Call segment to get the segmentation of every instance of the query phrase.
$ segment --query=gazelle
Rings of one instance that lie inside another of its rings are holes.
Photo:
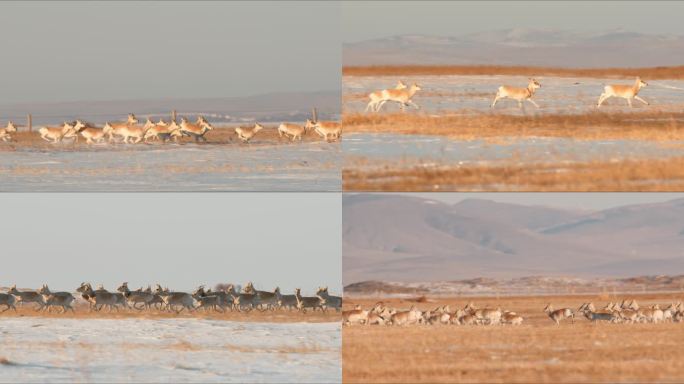
[[[179,313],[186,309],[189,311],[193,311],[195,310],[193,297],[189,294],[184,292],[171,292],[167,290],[163,290],[159,284],[157,283],[155,293],[159,295],[163,300],[165,305],[168,309]],[[180,310],[176,309],[180,306]]]
[[[601,321],[607,321],[613,323],[618,323],[619,319],[618,315],[611,311],[605,312],[597,312],[593,304],[594,303],[584,303],[577,311],[581,313],[589,320],[594,323]]]
[[[307,119],[305,126],[306,129],[312,129],[323,138],[327,141],[334,141],[340,138],[342,129],[340,122],[324,121],[313,122]]]
[[[128,114],[127,121],[123,122],[115,122],[111,123],[107,122],[106,123],[103,129],[105,134],[108,136],[109,142],[113,142],[114,136],[124,136],[124,133],[127,132],[126,128],[130,126],[138,124],[139,120],[135,116],[134,114]]]
[[[84,128],[78,132],[82,137],[86,139],[86,144],[100,143],[104,142],[105,138],[105,133],[103,129],[97,128],[90,126],[86,126],[84,123]],[[81,122],[78,119],[77,122]]]
[[[93,290],[91,284],[83,282],[75,291],[82,293],[87,300],[92,304],[92,309],[99,311],[106,306],[107,306],[110,313],[113,308],[119,311],[118,305],[120,300],[115,293],[108,292],[102,288],[98,288],[98,290]]]
[[[649,85],[640,79],[640,77],[636,77],[635,83],[631,86],[627,85],[607,85],[604,87],[604,91],[600,96],[597,103],[597,108],[601,106],[604,101],[611,97],[616,97],[626,99],[630,108],[632,108],[632,99],[636,99],[646,105],[650,104],[637,95],[642,87]]]
[[[518,101],[519,108],[523,108],[523,101],[529,101],[539,109],[539,105],[532,99],[537,89],[541,88],[541,84],[537,80],[530,78],[526,88],[522,88],[503,85],[498,88],[495,98],[490,108],[494,108],[498,100],[505,98],[510,98]]]
[[[161,125],[157,124],[145,131],[143,138],[146,143],[150,139],[163,140],[161,141],[165,142],[172,139],[176,142],[184,135],[181,132],[180,127],[174,122],[172,122],[168,125]]]
[[[572,323],[574,324],[574,313],[572,309],[568,308],[564,308],[555,310],[551,304],[549,304],[544,308],[544,312],[559,326],[561,320],[568,318],[570,318]]]
[[[233,307],[239,311],[245,310],[249,310],[253,309],[256,305],[257,297],[256,293],[251,293],[243,292],[237,293],[233,284],[229,284],[226,290],[228,294],[232,296],[233,300]]]
[[[6,307],[4,310],[0,311],[0,313],[2,313],[10,309],[12,309],[16,312],[18,311],[17,310],[15,306],[15,298],[12,294],[6,293],[0,293],[0,305],[4,305]]]
[[[323,308],[327,311],[327,308],[333,308],[337,312],[341,311],[342,305],[342,298],[338,296],[333,296],[329,295],[328,286],[324,287],[319,287],[318,291],[316,292],[316,296],[323,300]]]
[[[291,138],[291,141],[295,141],[297,139],[302,140],[302,136],[307,132],[307,126],[301,126],[296,124],[286,123],[281,123],[278,128],[278,133],[281,138],[284,136]]]
[[[42,310],[45,305],[45,301],[42,296],[38,292],[32,291],[21,291],[17,290],[16,285],[12,285],[8,291],[8,293],[14,296],[18,299],[17,302],[22,305],[28,303],[34,303],[38,304],[36,311]]]
[[[412,101],[412,97],[416,94],[416,92],[422,89],[418,84],[414,83],[410,87],[406,88],[406,86],[401,83],[394,89],[387,89],[380,91],[372,92],[369,96],[370,101],[367,106],[366,111],[370,109],[374,112],[378,112],[387,101],[391,101],[399,103],[401,110],[404,111],[406,106],[412,106],[419,110],[421,108]]]
[[[197,143],[200,139],[205,142],[207,141],[204,136],[208,131],[214,129],[204,118],[200,116],[197,123],[194,124],[189,122],[185,118],[181,118],[180,131],[185,136],[193,137]]]
[[[16,126],[14,125],[12,121],[8,121],[7,126],[4,128],[0,128],[0,140],[4,141],[5,142],[11,141],[12,139],[11,133],[13,133],[17,132]]]
[[[320,297],[316,296],[312,297],[307,297],[301,296],[301,292],[300,288],[295,288],[295,294],[297,301],[297,309],[303,313],[305,313],[308,308],[311,308],[314,312],[317,308],[323,310],[323,301]]]
[[[364,310],[358,305],[352,310],[342,312],[343,321],[343,325],[348,325],[346,326],[352,325],[357,323],[360,324],[365,324],[368,322],[369,310]]]
[[[123,282],[117,289],[118,292],[122,293],[128,303],[132,307],[137,310],[149,309],[155,297],[153,293],[141,290],[137,291],[130,291],[128,288],[127,282]],[[142,306],[137,306],[142,303]]]
[[[198,302],[197,310],[201,308],[206,311],[210,309],[221,313],[225,312],[223,304],[220,297],[216,295],[210,294],[205,291],[203,286],[199,286],[192,295],[194,299]]]
[[[62,127],[51,127],[49,126],[41,127],[38,131],[42,139],[49,142],[56,143],[62,141],[65,137],[69,138],[72,137],[77,140],[77,133],[80,129],[86,126],[82,123],[78,121],[73,125],[69,124],[69,123],[65,121]]]
[[[248,282],[244,289],[244,293],[249,293],[256,294],[256,300],[255,304],[256,308],[262,311],[269,309],[276,309],[279,304],[280,290],[278,286],[273,292],[263,291],[259,291],[254,288],[252,282]]]
[[[297,308],[297,300],[296,295],[292,294],[293,295],[281,295],[283,294],[279,295],[279,301],[278,306],[281,308],[286,308],[290,310],[294,309],[292,308]]]
[[[49,313],[52,306],[58,306],[62,308],[62,313],[64,313],[68,310],[75,312],[71,304],[75,299],[71,293],[67,292],[51,292],[45,283],[37,292],[42,295],[44,299],[45,303],[43,310],[47,309]]]
[[[240,139],[244,142],[242,143],[248,143],[256,134],[258,132],[263,129],[264,129],[264,127],[258,123],[255,123],[254,127],[250,129],[251,128],[245,128],[239,127],[235,128],[235,131]]]
[[[420,322],[422,318],[422,312],[413,306],[407,311],[403,311],[395,313],[390,320],[391,325],[405,325],[416,324]]]

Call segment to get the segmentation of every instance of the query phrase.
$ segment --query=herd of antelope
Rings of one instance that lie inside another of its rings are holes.
[[[44,284],[40,289],[19,291],[14,285],[5,293],[0,293],[0,305],[5,307],[0,313],[11,309],[17,312],[16,305],[35,305],[35,310],[51,312],[53,308],[62,309],[60,313],[75,312],[73,306],[78,294],[89,306],[89,310],[98,312],[105,308],[109,311],[123,309],[142,311],[155,309],[159,311],[167,311],[179,313],[185,310],[192,312],[201,309],[207,311],[226,312],[227,310],[245,312],[256,309],[262,311],[282,309],[295,310],[302,312],[333,309],[339,312],[342,306],[342,297],[330,295],[327,287],[319,287],[315,296],[302,296],[298,287],[292,295],[282,294],[277,286],[273,291],[257,291],[250,281],[243,289],[236,289],[231,283],[222,289],[213,291],[200,286],[192,293],[177,291],[172,291],[157,284],[153,290],[150,285],[145,289],[141,288],[131,291],[127,282],[122,283],[115,291],[109,291],[101,286],[94,290],[90,283],[83,282],[76,290],[76,295],[67,291],[53,292]]]
[[[380,302],[368,310],[364,310],[358,304],[354,310],[343,311],[343,325],[352,325],[356,324],[369,325],[410,325],[419,324],[432,325],[437,324],[450,325],[497,325],[501,324],[520,325],[523,321],[523,317],[514,312],[497,308],[478,308],[472,302],[467,304],[463,309],[457,309],[452,312],[449,305],[438,307],[432,310],[424,311],[419,310],[415,305],[406,310],[399,310],[395,308],[390,308]]]
[[[415,83],[408,87],[401,81],[399,81],[394,89],[386,89],[372,92],[368,95],[369,101],[366,108],[366,111],[378,112],[386,102],[394,102],[398,103],[402,111],[405,111],[405,107],[410,106],[420,109],[418,105],[412,101],[413,96],[422,88]],[[490,107],[494,108],[499,100],[508,98],[517,101],[519,108],[523,108],[523,102],[527,101],[539,109],[539,105],[532,99],[537,89],[541,88],[541,84],[537,80],[530,78],[527,87],[516,87],[507,85],[503,85],[498,88],[494,99]],[[603,92],[599,97],[596,106],[598,108],[608,99],[612,97],[626,99],[630,108],[632,108],[632,99],[636,99],[646,105],[650,104],[638,95],[639,91],[648,84],[639,77],[636,77],[634,84],[630,85],[617,84],[613,85],[605,85]]]
[[[433,325],[437,324],[450,325],[522,325],[524,318],[515,312],[498,308],[479,308],[471,302],[462,309],[451,310],[449,305],[438,307],[432,310],[424,311],[419,310],[415,305],[407,309],[400,310],[388,307],[381,302],[369,309],[364,309],[357,305],[354,310],[343,311],[343,325],[411,325],[418,324]],[[569,308],[554,309],[550,303],[544,309],[544,313],[558,326],[561,321],[569,319],[574,324],[576,315],[581,315],[591,322],[630,323],[684,322],[684,306],[681,302],[668,304],[664,306],[654,305],[641,308],[635,300],[625,300],[621,303],[608,303],[602,310],[597,310],[592,302],[584,303],[576,310]]]
[[[129,114],[126,121],[106,123],[101,128],[79,120],[71,122],[64,122],[62,126],[45,126],[38,129],[39,136],[47,142],[56,143],[69,139],[76,143],[80,137],[84,138],[87,144],[118,143],[136,144],[142,142],[158,141],[165,143],[172,140],[177,143],[184,137],[192,138],[197,142],[207,142],[205,135],[214,128],[204,117],[199,116],[194,123],[182,117],[179,125],[174,121],[167,122],[162,119],[154,123],[149,117],[142,126],[134,114]],[[339,140],[341,136],[341,126],[339,122],[325,121],[313,121],[307,119],[304,125],[300,125],[289,123],[282,123],[278,126],[277,131],[280,138],[286,137],[292,141],[302,140],[302,136],[313,131],[326,141],[330,142]],[[259,131],[265,128],[261,124],[255,123],[254,127],[236,127],[235,131],[239,139],[244,143],[249,143]],[[13,141],[12,133],[17,132],[16,125],[10,120],[5,128],[0,128],[0,140],[5,142]]]

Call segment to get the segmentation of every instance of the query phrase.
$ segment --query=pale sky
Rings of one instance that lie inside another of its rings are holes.
[[[457,203],[465,199],[483,199],[499,202],[526,205],[533,205],[553,207],[564,209],[602,210],[626,205],[656,203],[684,198],[684,193],[641,193],[621,192],[617,193],[587,192],[576,193],[556,192],[551,193],[533,192],[529,193],[525,192],[516,193],[510,192],[498,192],[488,193],[484,192],[472,193],[441,193],[403,193],[406,195],[441,201],[451,204]]]
[[[159,283],[178,290],[191,290],[201,284],[211,287],[218,283],[244,284],[251,280],[259,290],[272,290],[278,285],[283,293],[291,293],[297,286],[309,295],[319,286],[328,285],[331,291],[341,293],[341,196],[337,194],[313,193],[292,193],[88,194],[28,194],[0,194],[3,266],[0,270],[0,285],[36,288],[47,282],[51,289],[74,290],[81,282],[102,283],[111,291],[127,280],[130,287]]]
[[[629,31],[647,33],[684,35],[684,24],[681,19],[684,14],[684,2],[669,1],[470,1],[346,1],[342,8],[343,42],[351,42],[407,34],[416,34],[446,36],[457,36],[470,33],[517,28],[550,28],[577,31],[603,31],[621,28]]]
[[[341,40],[339,2],[247,1],[243,2],[159,1],[99,1],[95,2],[37,1],[2,1],[0,5],[0,40],[2,44],[2,71],[0,103],[47,101],[115,100],[170,98],[234,97],[276,92],[290,92],[332,90],[340,90]]]

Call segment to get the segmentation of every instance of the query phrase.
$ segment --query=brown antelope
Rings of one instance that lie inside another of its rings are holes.
[[[392,315],[390,320],[390,324],[395,325],[406,325],[417,324],[421,322],[423,317],[421,311],[414,306],[412,306],[408,311],[404,311],[398,312]]]
[[[342,298],[338,296],[333,296],[329,295],[328,287],[319,287],[315,295],[320,298],[323,302],[323,309],[327,311],[327,308],[333,308],[336,312],[340,312],[342,307]]]
[[[505,324],[516,325],[514,326],[521,325],[523,321],[523,318],[515,313],[516,312],[504,312],[501,319],[501,322]]]
[[[572,309],[568,308],[564,308],[555,310],[551,304],[549,304],[544,308],[544,312],[559,326],[561,320],[568,318],[570,318],[572,323],[574,324],[574,313]]]
[[[85,139],[87,144],[100,143],[104,142],[105,138],[105,133],[103,129],[98,128],[86,125],[82,123],[85,126],[78,133]],[[81,122],[78,119],[77,122]]]
[[[45,301],[42,296],[38,292],[32,291],[21,291],[17,290],[16,285],[12,285],[8,291],[8,293],[16,297],[18,303],[22,306],[27,303],[37,303],[36,311],[40,311],[45,305]]]
[[[364,310],[358,305],[352,310],[342,312],[343,321],[343,325],[348,325],[346,326],[352,325],[357,323],[360,324],[367,324],[368,320],[369,312],[368,310]]]
[[[235,128],[235,131],[240,139],[244,142],[242,143],[248,143],[256,134],[258,132],[263,129],[264,129],[264,127],[258,123],[255,123],[255,126],[252,128],[245,128],[239,127]]]
[[[129,114],[127,117],[127,121],[123,122],[115,122],[111,123],[107,122],[106,123],[103,129],[105,134],[107,135],[110,143],[112,142],[115,136],[122,136],[126,137],[125,134],[127,131],[127,127],[135,125],[139,123],[139,121],[134,114]]]
[[[611,311],[605,312],[597,312],[593,304],[594,303],[583,303],[578,310],[578,312],[582,313],[587,319],[596,324],[599,321],[607,321],[613,323],[618,323],[619,319],[618,315],[617,315]]]
[[[42,295],[45,302],[44,310],[50,311],[52,306],[57,306],[63,308],[61,313],[65,313],[68,310],[75,312],[71,304],[75,299],[71,293],[67,292],[51,292],[45,283],[37,292]]]
[[[300,288],[295,288],[295,296],[297,300],[297,309],[303,313],[306,313],[307,308],[311,308],[314,312],[317,308],[323,310],[323,306],[324,302],[321,298],[317,296],[311,297],[305,297],[301,296],[301,292]]]
[[[313,122],[307,119],[305,126],[306,129],[312,129],[323,138],[327,141],[331,142],[336,140],[340,138],[342,129],[340,123],[338,122],[325,121]]]
[[[421,108],[412,101],[412,97],[416,94],[416,92],[422,89],[418,84],[414,83],[407,89],[404,85],[401,89],[399,84],[396,89],[384,89],[386,90],[372,92],[369,96],[370,101],[367,106],[366,111],[370,109],[374,112],[378,112],[387,101],[391,101],[399,103],[401,110],[404,111],[406,106],[412,106],[419,110]]]
[[[490,108],[494,108],[499,99],[510,98],[518,101],[519,108],[523,108],[523,101],[529,101],[539,109],[539,106],[532,98],[538,88],[541,88],[541,84],[531,77],[526,88],[522,88],[503,85],[498,88],[495,98]]]
[[[307,126],[301,126],[296,124],[286,123],[281,123],[278,128],[279,137],[290,137],[292,142],[297,139],[302,140],[302,136],[307,132]]]
[[[69,124],[68,122],[64,122],[63,127],[51,127],[49,126],[41,127],[38,131],[42,139],[49,142],[54,143],[60,142],[65,138],[75,138],[77,141],[77,133],[80,129],[86,127],[82,122],[77,122],[73,125]]]
[[[597,103],[597,108],[601,106],[604,101],[611,97],[616,97],[626,99],[630,108],[632,108],[632,99],[636,99],[646,105],[650,104],[637,95],[641,88],[647,86],[648,84],[640,79],[640,77],[636,77],[635,83],[631,86],[627,85],[607,85],[604,87],[604,91],[600,96]]]
[[[4,305],[6,307],[4,310],[0,311],[0,313],[2,313],[10,309],[12,309],[16,312],[18,311],[17,310],[15,306],[15,298],[12,294],[6,293],[0,293],[0,305]]]
[[[172,139],[176,142],[183,136],[179,126],[174,122],[172,122],[168,125],[161,125],[157,124],[146,131],[143,138],[146,143],[150,139],[161,140],[165,142]]]
[[[181,118],[180,131],[183,135],[195,138],[196,143],[200,140],[206,142],[205,134],[213,128],[204,118],[200,116],[195,124],[188,122],[186,118]]]
[[[126,300],[130,306],[137,310],[149,309],[152,304],[154,300],[155,295],[149,291],[143,291],[141,286],[141,289],[137,291],[130,291],[128,287],[127,282],[123,282],[117,289],[118,292],[122,293]],[[143,306],[137,306],[141,304]]]
[[[12,121],[8,121],[7,126],[4,128],[0,128],[0,140],[7,142],[12,140],[12,138],[11,134],[17,132],[16,126],[14,125]]]

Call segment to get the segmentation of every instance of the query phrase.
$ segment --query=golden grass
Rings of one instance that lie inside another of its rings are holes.
[[[344,76],[404,76],[427,75],[504,75],[537,76],[613,78],[633,78],[637,76],[647,79],[684,79],[684,66],[629,68],[563,68],[528,66],[466,65],[403,65],[399,66],[385,65],[375,66],[344,66],[342,72]]]
[[[614,162],[603,162],[597,161],[582,163],[556,164],[470,166],[418,167],[398,167],[388,165],[381,169],[344,168],[342,174],[344,191],[514,191],[576,192],[597,191],[613,192],[622,191],[684,191],[684,157],[664,159],[627,160]]]
[[[302,322],[318,323],[325,322],[336,322],[341,321],[341,315],[333,310],[325,312],[320,311],[301,313],[295,310],[291,311],[287,310],[266,311],[262,312],[257,310],[246,312],[229,311],[222,313],[200,310],[189,313],[185,310],[179,314],[154,310],[147,311],[125,310],[107,312],[106,308],[99,312],[91,312],[85,304],[74,305],[75,313],[70,312],[63,314],[57,313],[60,309],[54,310],[50,313],[44,312],[36,312],[33,305],[27,305],[23,307],[18,307],[16,313],[11,310],[0,314],[0,318],[5,317],[34,317],[57,318],[92,319],[102,318],[109,319],[126,319],[130,318],[147,319],[194,318],[248,322],[252,321],[259,322],[270,322],[279,323]]]
[[[557,308],[566,307],[577,308],[583,301],[593,301],[597,306],[624,298],[635,298],[642,305],[657,303],[661,305],[682,299],[682,294],[652,294],[602,297],[597,295],[571,296],[484,298],[431,298],[430,303],[417,305],[423,310],[449,304],[453,310],[471,300],[482,307],[488,305],[514,311],[525,318],[522,326],[413,326],[401,327],[361,326],[343,327],[343,383],[405,382],[680,382],[684,380],[684,361],[679,352],[684,341],[684,323],[644,324],[592,324],[584,318],[578,318],[575,324],[567,322],[557,326],[543,313],[544,306],[550,302]],[[357,303],[367,308],[381,299],[388,306],[407,308],[414,304],[396,299],[375,298],[370,300],[345,300],[345,307],[350,308]]]
[[[379,114],[345,113],[342,122],[346,133],[390,133],[444,136],[461,140],[484,139],[498,137],[561,137],[585,140],[624,139],[661,141],[684,140],[684,112],[649,111],[645,112],[614,112],[606,113],[597,111],[583,114],[553,114],[533,116],[524,116],[501,114],[473,114],[441,116],[403,113]]]

